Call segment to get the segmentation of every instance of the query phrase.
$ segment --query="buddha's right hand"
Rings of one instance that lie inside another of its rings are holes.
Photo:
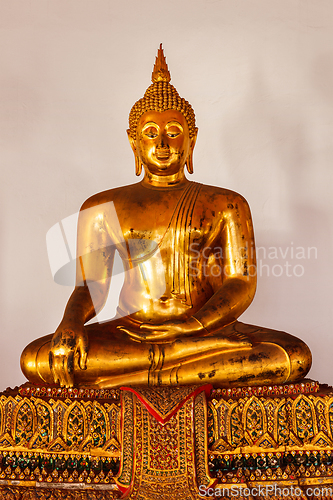
[[[84,370],[86,367],[88,348],[88,338],[83,326],[74,327],[66,325],[59,325],[51,340],[51,346],[49,354],[49,363],[53,378],[55,383],[59,383],[61,387],[72,387],[74,382],[74,359],[78,355],[79,367]]]

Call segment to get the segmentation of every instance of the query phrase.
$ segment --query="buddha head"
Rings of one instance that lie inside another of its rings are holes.
[[[156,59],[152,75],[152,83],[145,92],[144,97],[135,103],[130,112],[129,123],[130,127],[127,131],[131,146],[134,152],[136,167],[136,175],[141,175],[142,165],[153,174],[162,176],[174,174],[186,166],[189,173],[193,173],[193,163],[192,156],[198,130],[195,126],[195,116],[191,105],[184,99],[180,97],[176,89],[170,83],[171,77],[166,63],[161,43]]]

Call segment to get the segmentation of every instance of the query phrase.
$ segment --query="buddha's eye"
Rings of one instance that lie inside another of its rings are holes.
[[[154,127],[148,127],[148,128],[144,130],[144,135],[149,138],[155,138],[157,137],[158,133],[157,129]]]
[[[181,134],[181,132],[180,128],[174,125],[171,125],[167,130],[167,136],[171,138],[175,138]]]

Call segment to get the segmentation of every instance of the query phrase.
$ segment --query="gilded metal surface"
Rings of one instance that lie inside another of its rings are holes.
[[[153,388],[149,387],[142,387],[134,389],[132,388],[123,388],[134,393],[154,417],[162,424],[166,423],[169,419],[191,396],[195,396],[203,391],[207,394],[209,393],[212,386],[209,384],[202,386],[182,386],[170,387],[166,386]]]
[[[75,476],[83,478],[90,476],[95,483],[104,481],[107,476],[112,477],[119,467],[121,446],[120,407],[119,393],[114,393],[114,399],[104,401],[76,399],[77,400],[47,398],[43,399],[33,396],[28,397],[13,393],[13,395],[0,395],[1,432],[0,437],[0,464],[2,468],[0,479],[7,479],[9,475],[18,474],[17,479],[31,478],[46,474],[48,482],[68,481],[72,483],[75,478],[71,477],[70,468]],[[47,389],[29,391],[25,388],[21,392],[36,392],[45,393]],[[9,471],[6,466],[14,466],[14,470]],[[71,464],[67,460],[76,460],[75,465]]]
[[[82,500],[119,498],[135,500],[198,500],[203,490],[216,491],[216,498],[228,498],[221,495],[223,488],[233,492],[229,498],[250,498],[241,494],[242,489],[276,486],[285,492],[272,498],[293,498],[285,495],[288,488],[299,488],[303,495],[298,498],[320,498],[318,494],[307,495],[306,491],[326,491],[325,500],[333,499],[333,392],[313,382],[297,384],[237,388],[233,389],[215,388],[208,393],[204,386],[188,388],[139,388],[135,391],[103,391],[104,399],[90,399],[84,391],[61,389],[62,398],[54,399],[46,387],[23,387],[0,396],[0,499],[31,500],[37,498]],[[42,397],[22,396],[23,393],[37,393]],[[75,395],[74,400],[64,397],[68,394]],[[169,400],[160,405],[161,398]]]
[[[297,449],[299,447],[309,450],[333,446],[333,399],[331,395],[317,396],[313,393],[301,393],[293,392],[293,386],[285,395],[277,396],[273,394],[267,394],[267,390],[263,392],[261,396],[247,396],[243,395],[232,397],[215,391],[209,404],[210,450],[213,453],[246,452],[254,447],[259,450],[273,449],[281,451]]]
[[[7,486],[1,487],[0,485],[0,500],[111,500],[119,498],[119,492],[115,493],[111,491],[104,491],[88,490],[90,491],[73,490],[69,491],[65,489],[44,489],[28,487]]]
[[[99,388],[145,385],[189,385],[207,383],[237,386],[292,382],[302,379],[310,368],[312,354],[303,342],[285,333],[240,323],[236,320],[252,302],[256,287],[256,264],[253,230],[249,206],[241,195],[226,189],[195,183],[186,178],[184,171],[193,172],[192,156],[197,134],[193,109],[178,93],[170,83],[170,75],[161,48],[156,61],[150,86],[142,99],[133,106],[130,116],[129,140],[134,153],[137,175],[144,169],[144,176],[141,182],[96,194],[85,202],[80,212],[78,231],[77,285],[68,302],[63,319],[55,333],[32,342],[22,353],[21,363],[24,374],[32,383],[57,383],[66,387],[87,385]],[[110,284],[114,254],[117,249],[125,269],[125,280],[120,296],[117,318],[102,324],[83,325],[100,311],[106,300]],[[78,408],[70,417],[81,431],[77,435],[75,426],[69,429],[67,438],[77,447],[81,446],[81,432],[85,434],[85,421]],[[29,407],[20,409],[27,421],[31,418]],[[28,441],[32,430],[26,426],[23,431]]]
[[[124,447],[122,467],[117,483],[126,488],[126,498],[133,500],[173,500],[177,498],[184,500],[194,500],[199,499],[197,484],[198,479],[209,486],[212,482],[209,476],[207,464],[207,428],[205,422],[206,401],[203,392],[196,396],[193,394],[189,399],[185,398],[182,406],[163,424],[156,420],[134,394],[128,392],[128,398],[123,400],[125,404],[123,410],[124,430],[135,419],[135,433],[134,437],[135,447],[129,446]]]
[[[333,402],[332,393],[325,391],[322,395],[318,383],[307,383],[285,386],[275,386],[255,388],[246,388],[230,391],[223,389],[213,390],[208,406],[209,460],[209,471],[219,481],[214,487],[217,493],[228,487],[249,488],[277,485],[281,490],[289,491],[289,497],[286,493],[275,498],[294,497],[291,493],[290,487],[301,489],[304,499],[308,498],[306,491],[317,491],[317,495],[312,493],[310,498],[321,498],[318,491],[327,489],[327,494],[322,493],[322,497],[329,499],[333,498],[333,431],[332,420]],[[257,395],[251,394],[253,390]]]
[[[95,499],[106,500],[120,497],[120,493],[114,481],[119,469],[121,448],[120,407],[120,396],[118,391],[104,391],[100,395],[104,400],[87,399],[95,395],[95,391],[89,391],[89,396],[85,391],[73,390],[64,394],[65,389],[60,390],[60,399],[51,397],[53,389],[42,387],[23,387],[11,395],[0,394],[1,433],[0,438],[0,498],[30,499],[39,498]],[[99,491],[82,491],[82,487],[89,488],[103,488]]]
[[[118,498],[121,491],[127,498],[144,500],[148,499],[173,500],[176,491],[179,498],[190,500],[198,498],[196,477],[206,485],[211,485],[208,468],[207,407],[205,395],[210,386],[155,389],[151,390],[142,388],[140,392],[122,391],[120,400],[118,390],[103,396],[113,396],[113,402],[107,397],[103,400],[88,399],[84,391],[70,390],[75,399],[53,399],[48,387],[31,387],[23,386],[9,395],[1,394],[0,399],[1,420],[0,451],[0,494],[10,494],[14,485],[23,487],[17,490],[17,494],[46,494],[49,485],[53,485],[58,494],[58,498],[63,498],[63,488],[81,489],[83,499],[87,493],[86,488],[99,489],[93,493],[102,498]],[[77,498],[78,492],[74,491],[73,498]],[[166,401],[160,406],[161,397]],[[34,396],[37,392],[43,399]],[[153,416],[157,412],[159,421]],[[18,393],[30,394],[23,397]]]

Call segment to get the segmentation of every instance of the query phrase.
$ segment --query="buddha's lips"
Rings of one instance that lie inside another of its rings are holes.
[[[158,160],[165,160],[169,159],[169,158],[171,154],[169,150],[159,150],[161,151],[156,151],[155,155]]]

